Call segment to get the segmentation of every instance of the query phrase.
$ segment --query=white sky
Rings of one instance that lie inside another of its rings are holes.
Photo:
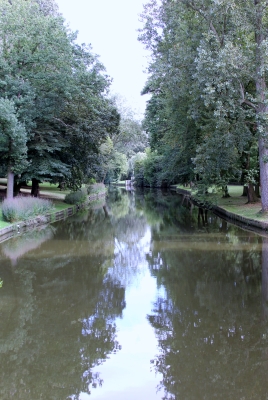
[[[73,31],[79,31],[78,42],[92,45],[94,53],[100,55],[100,60],[104,65],[108,73],[113,79],[113,83],[111,89],[111,93],[117,93],[126,98],[127,104],[134,110],[140,114],[144,113],[147,96],[139,96],[147,77],[145,72],[147,65],[147,58],[149,54],[144,50],[143,44],[137,41],[138,34],[137,29],[142,26],[139,20],[139,15],[143,9],[143,5],[148,0],[57,0],[59,9],[66,21],[70,26]]]

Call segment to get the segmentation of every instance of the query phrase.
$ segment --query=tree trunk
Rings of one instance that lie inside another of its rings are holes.
[[[208,222],[208,210],[205,210],[205,223],[207,226]]]
[[[260,185],[257,183],[255,186],[255,193],[258,198],[260,198],[261,197],[260,192]]]
[[[266,212],[267,210],[268,212],[268,165],[266,161],[266,156],[268,159],[268,150],[266,146],[267,146],[264,139],[260,137],[259,142],[259,154],[260,174],[261,195],[262,207],[262,211]]]
[[[8,170],[7,181],[7,199],[11,199],[13,198],[14,182],[14,173],[12,172],[10,166]]]
[[[16,179],[15,178],[14,185],[14,196],[18,196],[20,192],[21,184],[22,183],[17,183]]]
[[[242,196],[247,197],[248,195],[248,188],[245,184],[243,187],[243,191]]]
[[[243,153],[246,158],[246,160],[247,161],[243,162],[242,166],[243,170],[241,178],[241,182],[243,185],[243,191],[242,196],[247,197],[248,195],[248,188],[245,184],[245,179],[248,171],[250,167],[250,153],[247,153],[243,152]]]
[[[66,182],[64,181],[60,182],[59,183],[58,188],[61,190],[59,191],[64,190],[66,189]]]
[[[259,200],[255,193],[253,184],[251,183],[249,183],[248,186],[248,203],[254,203],[259,201]]]
[[[206,226],[205,225],[204,210],[201,208],[199,208],[198,211],[198,227],[201,228],[201,226],[202,226]],[[201,225],[201,218],[202,220],[202,225]]]
[[[264,34],[263,24],[264,12],[263,5],[261,0],[255,0],[256,12],[256,29],[255,33],[256,49],[256,94],[258,101],[258,105],[256,109],[256,120],[258,121],[259,139],[259,155],[260,177],[262,208],[263,213],[268,211],[268,150],[267,146],[268,134],[268,129],[267,122],[264,122],[268,112],[268,108],[265,103],[266,101],[266,89],[264,61],[265,53],[263,49],[263,43],[265,39]]]
[[[20,193],[21,188],[24,186],[28,187],[26,186],[28,186],[26,181],[22,181],[18,183],[17,182],[17,181],[15,176],[14,187],[14,196],[18,196]]]
[[[223,198],[227,198],[230,197],[228,190],[228,186],[226,184],[223,188],[222,186],[223,196]]]
[[[32,179],[32,184],[31,195],[34,197],[39,197],[39,181],[37,179],[33,178]]]

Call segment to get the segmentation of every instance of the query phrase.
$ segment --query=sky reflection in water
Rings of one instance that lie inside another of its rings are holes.
[[[115,190],[110,193],[105,212],[101,206],[43,230],[29,233],[1,244],[0,276],[5,283],[0,290],[0,367],[1,379],[0,398],[41,399],[145,399],[210,399],[215,397],[225,399],[268,399],[268,335],[267,328],[268,272],[267,239],[222,222],[212,215],[205,219],[196,208],[192,214],[179,196],[158,192],[131,194]]]

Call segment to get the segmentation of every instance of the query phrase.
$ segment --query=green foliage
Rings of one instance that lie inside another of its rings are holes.
[[[114,180],[118,181],[122,174],[126,174],[128,167],[126,155],[116,150],[112,139],[109,135],[105,142],[100,146],[100,150],[102,162],[101,175],[101,180],[104,182]]]
[[[26,148],[27,134],[24,125],[18,121],[18,116],[16,111],[15,104],[12,100],[5,99],[0,97],[0,130],[1,134],[0,139],[0,150],[1,162],[7,164],[13,172],[17,173],[21,173],[28,166],[27,161],[27,146]]]
[[[87,189],[84,187],[77,191],[76,192],[72,192],[66,195],[64,201],[68,204],[73,204],[78,205],[86,202],[88,197]]]
[[[112,100],[108,99],[108,91],[111,80],[105,73],[104,67],[93,53],[91,46],[75,44],[76,35],[69,30],[57,10],[57,6],[54,0],[16,0],[12,1],[0,0],[0,117],[1,131],[4,135],[0,137],[0,169],[6,173],[8,168],[17,174],[16,178],[22,181],[34,179],[41,181],[64,182],[74,191],[80,188],[90,176],[96,177],[101,167],[102,158],[99,151],[100,145],[107,139],[108,135],[114,135],[118,130],[120,117]]]
[[[137,186],[160,187],[167,186],[166,171],[166,166],[164,163],[164,157],[156,151],[152,151],[147,148],[145,153],[139,153],[132,158],[131,162],[134,166],[135,183]]]
[[[133,157],[131,161],[133,166],[135,179],[135,185],[142,187],[145,186],[149,186],[148,182],[145,180],[144,173],[144,169],[146,157],[147,157],[146,153],[137,153],[137,155]]]
[[[19,174],[24,173],[23,179],[49,177],[57,174],[61,176],[66,172],[66,166],[59,160],[59,152],[64,148],[64,140],[58,128],[56,122],[63,107],[68,85],[68,75],[71,75],[71,43],[61,17],[54,15],[46,9],[36,1],[29,1],[15,0],[11,2],[3,0],[0,4],[0,36],[1,40],[0,53],[0,62],[2,67],[0,71],[0,97],[13,101],[18,122],[23,123],[27,132],[27,147],[29,164],[25,167],[20,169]]]
[[[159,155],[157,151],[153,152],[148,151],[147,156],[144,162],[144,180],[148,182],[150,187],[159,187],[163,186],[163,182],[161,178],[161,171],[162,173],[164,167],[163,162],[163,156]]]
[[[79,188],[81,184],[87,182],[88,177],[94,177],[101,181],[104,175],[103,171],[106,160],[102,153],[101,146],[106,143],[109,137],[114,135],[118,132],[118,128],[120,117],[112,101],[106,97],[110,84],[110,80],[105,74],[104,66],[99,62],[98,57],[93,54],[89,46],[83,46],[73,45],[73,73],[70,87],[71,101],[67,102],[64,114],[64,121],[66,125],[62,124],[62,127],[66,132],[69,141],[69,145],[64,155],[64,161],[70,165],[70,175],[68,178],[68,186],[74,189],[78,181],[77,177],[79,176]]]
[[[245,183],[248,184],[250,183],[255,184],[258,182],[259,172],[257,169],[249,169],[246,174],[245,177]]]
[[[145,148],[148,144],[148,139],[147,135],[143,129],[140,121],[133,111],[126,105],[126,101],[119,96],[115,96],[111,98],[111,102],[117,110],[119,116],[117,129],[110,132],[100,147],[100,154],[101,166],[98,171],[97,178],[106,183],[113,181],[117,181],[128,178],[129,180],[133,173],[133,165],[131,161],[136,154],[145,150]]]
[[[50,200],[43,199],[30,197],[18,197],[11,199],[5,199],[2,204],[2,213],[4,221],[12,222],[25,220],[37,216],[46,214],[54,209],[53,204]]]
[[[142,92],[152,94],[145,112],[144,128],[149,135],[151,149],[163,158],[164,169],[158,168],[159,158],[155,158],[154,172],[158,182],[164,179],[168,183],[188,183],[193,181],[200,182],[205,187],[210,185],[223,186],[231,179],[240,179],[241,175],[246,173],[250,163],[243,161],[244,153],[254,158],[255,148],[259,142],[260,158],[260,175],[263,180],[262,188],[266,187],[268,168],[266,161],[268,157],[268,135],[266,91],[268,65],[267,60],[267,8],[262,1],[218,1],[185,0],[181,1],[166,0],[157,2],[152,0],[145,5],[143,16],[144,27],[140,32],[140,39],[151,52],[151,61],[149,67],[150,76]],[[262,195],[263,207],[268,209],[268,192],[263,190]]]
[[[141,122],[138,117],[132,109],[127,105],[127,100],[117,95],[113,99],[116,106],[120,115],[120,119],[119,130],[117,134],[113,136],[113,140],[115,149],[126,156],[128,160],[133,156],[139,152],[143,152],[148,145],[148,136],[144,130]]]
[[[102,193],[106,193],[106,188],[104,184],[102,183],[93,183],[91,184],[86,186],[87,192],[88,195],[92,195],[96,194],[97,195]]]

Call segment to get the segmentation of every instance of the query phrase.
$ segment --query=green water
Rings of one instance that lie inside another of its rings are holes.
[[[268,239],[226,223],[211,214],[201,215],[197,207],[192,212],[179,195],[157,192],[133,193],[112,189],[106,201],[68,219],[16,237],[0,244],[0,278],[4,281],[0,293],[0,372],[1,376],[0,399],[46,400],[85,399],[111,400],[204,399],[268,399]]]

